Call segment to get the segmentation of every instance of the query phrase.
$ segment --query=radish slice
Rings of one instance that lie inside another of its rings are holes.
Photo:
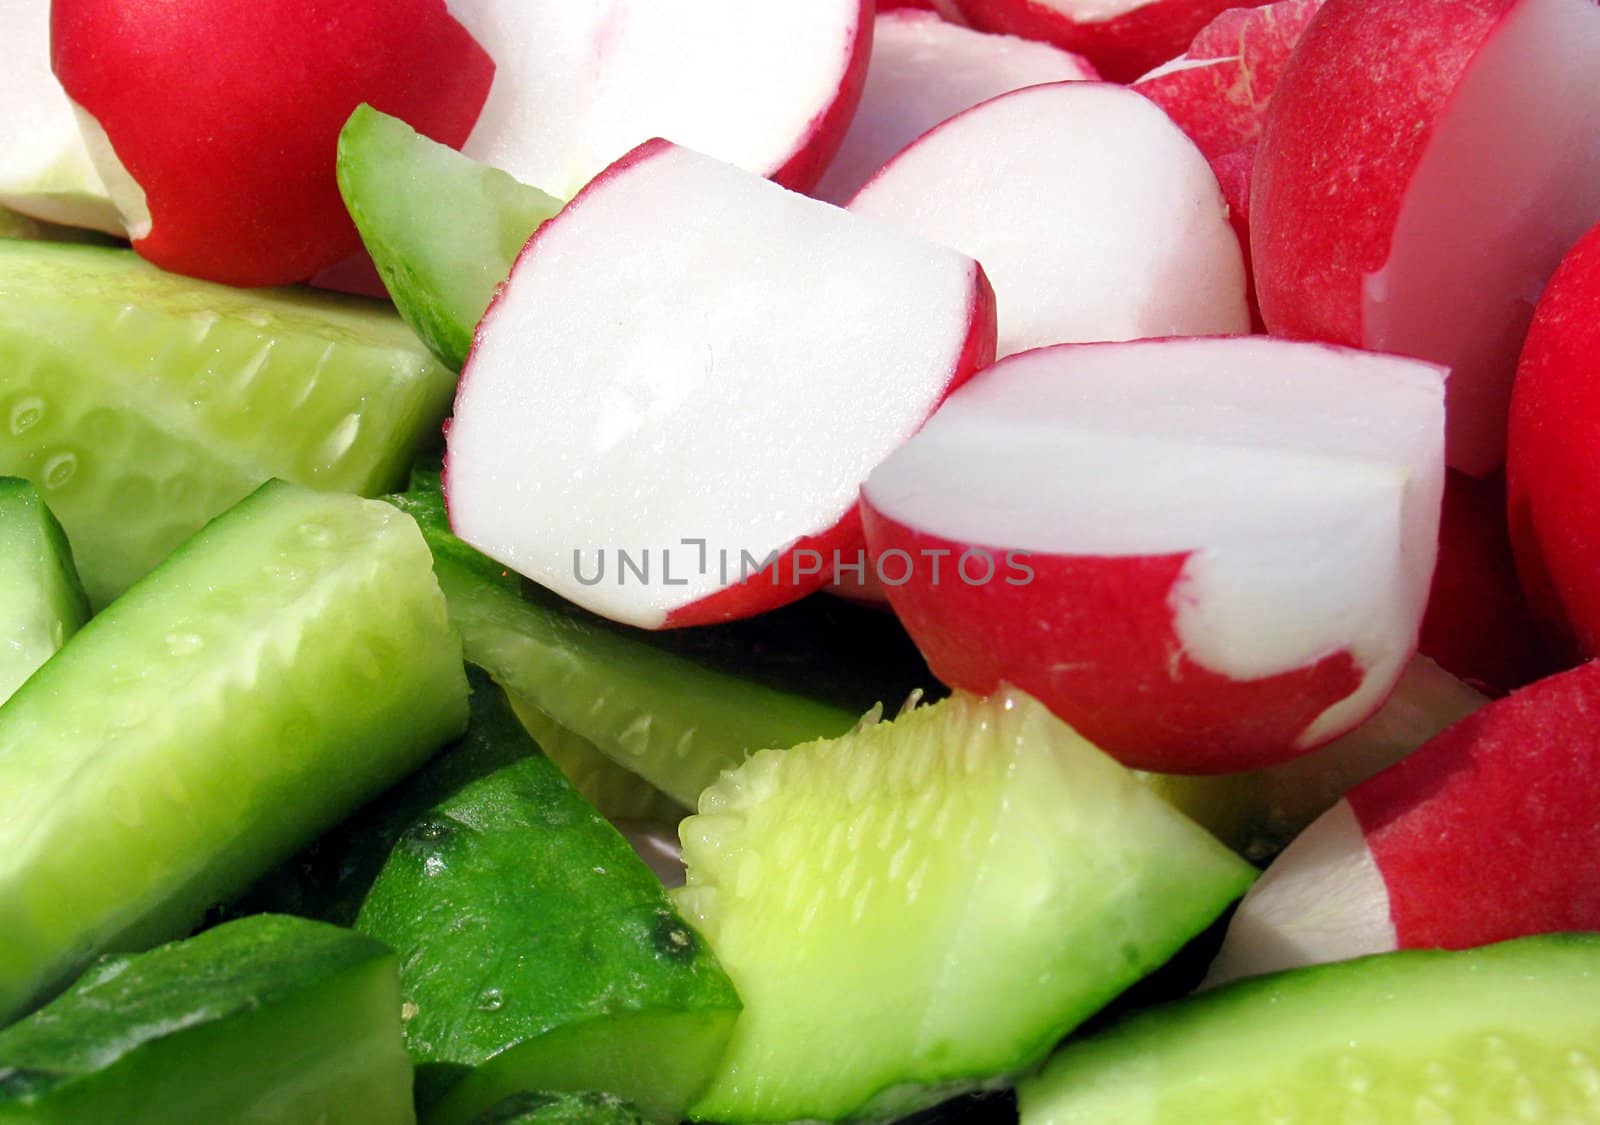
[[[998,364],[952,398],[923,431],[873,473],[863,492],[865,525],[880,581],[937,676],[952,686],[983,693],[1008,680],[1039,698],[1096,743],[1131,766],[1165,772],[1223,772],[1283,761],[1345,733],[1377,710],[1413,653],[1434,559],[1442,481],[1442,371],[1413,361],[1256,337],[1042,348]]]
[[[495,57],[498,68],[487,106],[464,151],[554,195],[567,199],[604,167],[646,140],[660,136],[800,189],[813,186],[837,148],[861,94],[871,48],[872,0],[805,0],[799,3],[756,3],[746,0],[449,0],[450,8]]]
[[[1250,329],[1242,257],[1216,179],[1198,150],[1158,107],[1126,89],[1099,83],[1074,82],[1032,87],[1004,95],[959,115],[927,134],[889,163],[850,204],[850,209],[958,249],[982,262],[995,287],[1000,309],[999,352],[1002,356],[1046,344],[1165,336],[1245,333]]]
[[[690,150],[656,140],[611,167],[534,236],[481,325],[465,370],[448,439],[447,496],[452,525],[473,546],[583,606],[620,621],[651,628],[741,617],[795,599],[832,577],[835,550],[847,565],[861,546],[855,495],[869,470],[917,430],[949,390],[993,357],[993,299],[979,266],[968,258],[795,194]]]
[[[956,114],[1000,94],[1031,85],[1099,77],[1091,65],[1078,56],[1050,46],[1013,37],[986,34],[950,24],[929,11],[899,10],[877,16],[865,92],[839,152],[811,195],[844,206],[881,166],[923,133]]]

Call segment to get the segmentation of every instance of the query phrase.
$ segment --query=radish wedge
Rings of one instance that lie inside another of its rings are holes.
[[[1055,343],[1249,332],[1242,254],[1215,177],[1194,145],[1161,110],[1131,91],[1101,83],[1073,82],[1030,87],[985,102],[927,133],[888,164],[850,203],[850,210],[960,250],[981,262],[994,286],[999,307],[998,355]]]
[[[728,621],[795,600],[826,582],[834,551],[852,556],[861,546],[855,494],[868,471],[919,427],[948,392],[993,357],[994,300],[980,266],[966,257],[793,193],[690,150],[659,141],[645,144],[599,177],[533,238],[480,326],[449,428],[445,489],[452,527],[468,544],[575,603],[617,621],[649,628]]]
[[[1026,353],[997,364],[952,396],[927,427],[874,472],[863,490],[863,515],[872,553],[893,605],[941,681],[981,693],[1006,680],[1032,693],[1108,752],[1137,768],[1179,773],[1227,772],[1284,761],[1339,736],[1376,712],[1413,653],[1435,554],[1443,473],[1443,373],[1423,363],[1339,349],[1252,337],[1063,346]]]

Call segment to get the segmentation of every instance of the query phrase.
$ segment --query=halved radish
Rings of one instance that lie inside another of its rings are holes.
[[[646,140],[661,136],[801,190],[814,185],[837,149],[859,100],[872,47],[873,0],[764,0],[449,0],[450,7],[492,54],[499,68],[483,117],[462,151],[561,198],[568,198],[604,167]]]
[[[0,205],[51,223],[88,227],[119,235],[123,233],[120,219],[84,145],[71,104],[50,69],[49,25],[50,5],[39,0],[0,0],[0,25],[6,29],[7,61],[0,68]]]
[[[974,27],[1045,41],[1087,56],[1108,79],[1125,83],[1180,54],[1202,28],[1226,8],[1253,7],[1266,0],[955,0],[956,6]]]
[[[1242,770],[1286,760],[1339,736],[1376,711],[1412,655],[1433,565],[1442,481],[1442,372],[1413,360],[1251,337],[1063,346],[1024,353],[998,364],[953,396],[920,433],[873,472],[863,491],[863,518],[879,579],[935,674],[952,687],[987,693],[1003,680],[1022,687],[1126,764],[1166,773]]]
[[[875,22],[870,67],[860,105],[836,157],[810,195],[842,206],[892,157],[926,131],[962,111],[1011,90],[1043,83],[1097,78],[1094,68],[1081,58],[1051,46],[1013,37],[986,34],[952,24],[931,12],[906,9],[880,14]]]
[[[815,590],[862,547],[855,497],[866,474],[919,427],[950,389],[994,358],[994,298],[979,266],[968,258],[796,194],[690,150],[653,140],[613,165],[533,237],[481,325],[464,373],[448,438],[447,501],[456,534],[487,554],[589,609],[645,628],[695,624],[753,614]]]
[[[1279,0],[1252,8],[1229,8],[1200,31],[1184,53],[1140,78],[1131,87],[1160,104],[1211,161],[1257,142],[1265,112],[1283,68],[1323,0]]]
[[[1600,143],[1593,124],[1600,116],[1600,5],[1582,0],[1328,0],[1307,30],[1272,99],[1256,163],[1250,224],[1262,313],[1271,332],[1421,357],[1449,366],[1449,464],[1474,476],[1492,472],[1504,457],[1507,409],[1516,359],[1538,294],[1566,250],[1600,215]]]
[[[433,138],[456,146],[465,140],[489,91],[495,65],[439,0],[187,0],[180,5],[131,0],[57,0],[51,5],[53,68],[75,104],[92,155],[139,253],[163,268],[215,281],[255,286],[300,281],[360,250],[360,240],[341,200],[335,178],[335,143],[344,122],[363,101],[401,117]]]
[[[1249,322],[1241,253],[1215,178],[1194,144],[1154,104],[1124,88],[1094,82],[1069,82],[1025,88],[990,100],[929,132],[888,164],[852,201],[849,209],[956,248],[982,262],[996,289],[1000,310],[999,355],[1053,343],[1248,332]]]
[[[1287,848],[1242,902],[1211,971],[1211,982],[1402,948],[1467,948],[1536,933],[1600,929],[1600,709],[1600,663],[1590,663],[1522,690],[1471,715],[1398,763],[1355,788]]]

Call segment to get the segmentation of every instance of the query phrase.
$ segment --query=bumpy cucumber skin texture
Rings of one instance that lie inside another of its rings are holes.
[[[407,1046],[419,1067],[418,1097],[430,1122],[464,1122],[514,1091],[605,1089],[633,1100],[658,1120],[675,1122],[710,1077],[739,1009],[738,997],[710,951],[670,906],[661,884],[613,827],[594,811],[526,734],[500,691],[486,676],[475,675],[472,725],[462,743],[401,788],[394,805],[409,814],[356,919],[356,927],[402,954]],[[618,1055],[632,1062],[621,1072],[612,1064]],[[584,1044],[582,1052],[565,1049],[574,1036]],[[626,1078],[626,1089],[601,1083]]]
[[[144,948],[186,933],[208,905],[228,898],[404,774],[465,728],[467,687],[459,648],[417,527],[388,504],[273,482],[207,528],[84,629],[0,709],[0,914],[0,1020],[25,1010],[98,952]]]
[[[750,623],[665,633],[629,629],[587,613],[534,586],[524,591],[518,577],[451,535],[435,468],[415,473],[410,491],[389,499],[417,519],[434,553],[437,572],[469,660],[483,667],[518,700],[534,706],[685,807],[692,807],[705,788],[757,750],[845,734],[877,700],[895,709],[913,687],[933,681],[894,620],[848,606],[823,607],[830,614],[813,647],[826,654],[821,662],[793,652],[783,635],[765,636],[760,631],[817,611],[802,605]]]
[[[699,813],[680,826],[689,883],[673,897],[720,957],[746,1004],[718,1077],[691,1114],[701,1120],[743,1122],[888,1117],[1029,1068],[1066,1033],[1204,929],[1252,881],[1255,871],[1025,695],[1010,692],[982,701],[961,695],[835,741],[758,754],[703,795]]]
[[[0,1121],[80,1125],[101,1120],[133,1125],[220,1121],[349,1123],[355,1125],[404,1125],[412,1121],[411,1074],[400,1030],[397,959],[386,947],[361,935],[310,921],[265,915],[244,919],[144,954],[103,959],[50,1006],[0,1033]]]
[[[338,139],[337,174],[341,193],[369,252],[402,317],[441,361],[457,372],[463,366],[478,323],[524,245],[540,225],[560,210],[562,201],[420,135],[402,121],[363,104],[350,117]]]
[[[1521,1120],[1578,1122],[1600,1120],[1600,935],[1544,935],[1461,952],[1404,951],[1254,978],[1136,1015],[1098,1035],[1069,1045],[1020,1088],[1023,1125],[1084,1123],[1425,1121],[1490,1122]]]
[[[552,1094],[523,1092],[511,1096],[472,1120],[471,1125],[648,1125],[648,1120],[625,1102],[610,1095],[593,1093],[571,1094]]]
[[[435,440],[454,393],[455,376],[429,355],[394,313],[377,303],[302,290],[239,291],[162,273],[125,250],[0,240],[0,472],[34,480],[69,533],[92,602],[104,605],[168,554],[189,535],[272,476],[314,487],[372,495],[396,486],[419,447]]]
[[[0,705],[89,619],[90,610],[66,536],[32,483],[15,478],[0,477]]]

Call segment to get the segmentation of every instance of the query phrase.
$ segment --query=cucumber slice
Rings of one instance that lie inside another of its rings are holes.
[[[648,1125],[647,1119],[627,1103],[611,1095],[591,1093],[575,1094],[555,1094],[522,1092],[511,1096],[472,1120],[471,1125]]]
[[[439,359],[454,370],[462,368],[476,326],[519,253],[538,226],[562,209],[562,201],[420,135],[403,121],[363,105],[354,112],[339,136],[337,163],[339,189],[372,258],[401,315]]]
[[[156,564],[189,535],[272,476],[319,488],[372,494],[394,487],[421,443],[435,436],[453,395],[455,377],[425,351],[397,316],[380,303],[306,291],[242,291],[163,273],[125,250],[0,239],[0,473],[33,479],[69,533],[91,602],[101,606]]]
[[[407,1046],[418,1066],[418,1099],[432,1122],[465,1122],[512,1092],[602,1090],[628,1098],[658,1120],[674,1122],[711,1076],[739,1008],[738,998],[714,958],[671,908],[661,884],[618,833],[584,801],[525,733],[497,686],[475,679],[472,726],[463,744],[403,786],[394,805],[410,814],[360,910],[355,926],[401,953]],[[428,805],[416,800],[422,793],[439,795]]]
[[[459,649],[415,524],[386,504],[274,482],[209,526],[86,627],[0,708],[0,969],[0,1020],[20,1012],[100,951],[139,949],[183,934],[209,905],[233,894],[420,762],[465,726],[466,687]]]
[[[523,727],[584,798],[608,819],[676,822],[687,814],[687,808],[659,791],[634,773],[618,765],[599,751],[592,743],[557,723],[536,706],[512,697],[509,703]]]
[[[287,917],[257,915],[142,954],[103,959],[51,1005],[0,1033],[0,1121],[51,1123],[116,1122],[120,1125],[165,1125],[172,1122],[317,1122],[381,1125],[413,1122],[410,1064],[403,1047],[396,957],[380,943],[335,927]]]
[[[1203,930],[1254,878],[1252,869],[1029,697],[1009,691],[984,701],[960,694],[841,739],[757,755],[702,796],[699,813],[681,826],[689,883],[673,895],[684,915],[705,934],[746,1002],[721,1070],[692,1116],[730,1123],[868,1117],[903,1113],[1031,1066],[1064,1034]]]
[[[918,683],[932,683],[925,666],[893,618],[823,598],[734,625],[654,634],[605,621],[535,586],[523,589],[519,578],[451,535],[435,471],[415,474],[411,491],[390,499],[417,519],[435,555],[435,567],[469,660],[487,670],[513,697],[540,710],[685,807],[692,807],[703,789],[756,750],[844,734],[876,701],[895,708]]]
[[[20,479],[0,477],[0,589],[5,595],[0,598],[0,704],[4,702],[48,658],[89,619],[89,608],[66,537],[33,485]]]
[[[1067,1046],[1020,1089],[1023,1125],[1083,1123],[1445,1121],[1600,1121],[1600,936],[1552,934],[1462,952],[1416,951],[1393,953],[1255,978],[1134,1016],[1100,1034]]]

